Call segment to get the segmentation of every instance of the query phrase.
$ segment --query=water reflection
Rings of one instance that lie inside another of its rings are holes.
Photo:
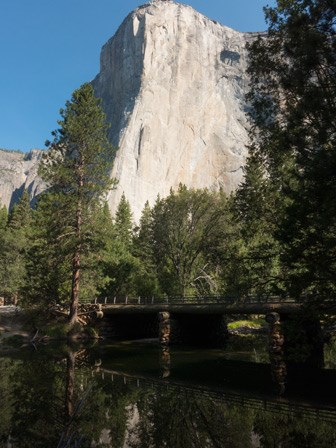
[[[285,362],[284,349],[284,336],[282,332],[282,327],[280,321],[280,315],[277,313],[271,313],[265,318],[269,324],[269,355],[271,367],[272,377],[279,395],[283,395],[286,389],[287,367]]]
[[[146,348],[140,345],[121,346],[112,348],[74,349],[66,348],[58,353],[48,348],[38,352],[19,352],[0,360],[0,446],[6,448],[93,447],[102,448],[248,448],[267,447],[292,448],[309,447],[328,448],[336,446],[336,408],[332,401],[310,405],[296,397],[287,396],[282,399],[271,393],[271,370],[269,366],[214,359],[207,361],[207,369],[198,354],[187,351],[170,353],[168,348]],[[132,350],[138,354],[138,360],[133,363],[127,360]],[[200,377],[208,381],[200,386]],[[265,379],[269,375],[269,384]]]
[[[159,375],[163,378],[168,378],[170,375],[171,360],[170,349],[168,346],[161,346],[160,349],[160,359],[161,375]]]

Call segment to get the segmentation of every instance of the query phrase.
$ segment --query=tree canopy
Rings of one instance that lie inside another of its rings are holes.
[[[315,294],[325,298],[335,297],[336,251],[336,108],[336,57],[335,23],[336,3],[328,0],[278,0],[275,7],[265,9],[269,27],[267,35],[260,37],[250,48],[250,61],[251,89],[250,93],[253,146],[250,153],[255,154],[263,161],[268,181],[276,195],[277,225],[276,235],[281,247],[283,266],[287,274],[287,289],[296,295]]]

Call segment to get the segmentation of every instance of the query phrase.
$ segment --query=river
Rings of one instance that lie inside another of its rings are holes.
[[[263,335],[252,338],[232,338],[225,349],[182,347],[168,349],[159,347],[156,341],[101,342],[88,346],[50,345],[15,349],[0,357],[0,446],[4,448],[63,448],[67,447],[132,448],[288,448],[336,448],[336,405],[335,392],[336,376],[334,351],[328,350],[326,369],[315,371],[296,369],[286,380],[286,389],[280,397],[273,379],[266,349],[268,343]]]

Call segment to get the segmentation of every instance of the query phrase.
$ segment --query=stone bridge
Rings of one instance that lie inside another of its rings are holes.
[[[279,370],[283,369],[280,359],[284,357],[290,360],[290,354],[297,350],[301,354],[305,352],[305,363],[318,367],[323,366],[323,340],[320,322],[320,316],[301,313],[307,303],[313,303],[313,299],[305,298],[301,300],[273,296],[263,297],[237,297],[210,296],[206,297],[136,298],[119,298],[95,300],[95,305],[101,307],[97,315],[102,318],[100,326],[101,333],[107,337],[134,338],[133,339],[159,337],[160,345],[167,345],[182,342],[186,344],[198,344],[223,345],[228,337],[227,322],[228,316],[239,315],[264,315],[269,325],[269,337],[270,355],[279,359]],[[335,304],[331,302],[320,307],[320,314],[335,314]]]

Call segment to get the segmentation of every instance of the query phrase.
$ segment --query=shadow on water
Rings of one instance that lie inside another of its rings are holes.
[[[242,360],[232,359],[232,353],[215,350],[197,350],[185,347],[172,350],[151,343],[121,342],[112,344],[100,344],[93,347],[45,347],[36,351],[24,350],[0,359],[0,446],[6,448],[90,447],[113,448],[225,448],[274,447],[285,448],[316,447],[328,448],[336,446],[336,403],[333,397],[336,372],[331,370],[309,371],[295,371],[287,381],[287,389],[281,397],[275,391],[271,364],[253,362],[256,353],[242,354]]]

